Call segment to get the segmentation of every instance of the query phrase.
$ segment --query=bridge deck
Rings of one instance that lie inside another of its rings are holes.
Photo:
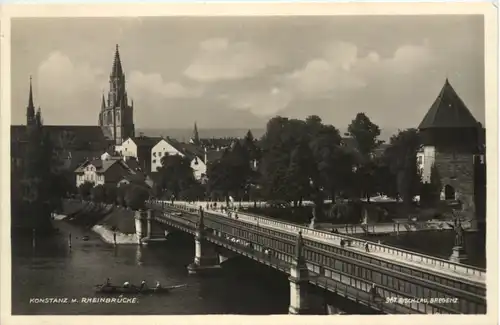
[[[392,254],[388,252],[372,251],[369,254],[388,260],[408,265],[408,266],[420,268],[446,275],[453,276],[458,278],[476,282],[486,283],[486,278],[485,274],[472,274],[463,272],[460,268],[455,270],[437,265],[428,264],[411,260],[404,256]],[[237,212],[238,220],[246,222],[263,227],[290,233],[296,233],[295,231],[275,225],[259,223],[256,217]],[[304,233],[302,237],[340,247],[340,238],[332,239],[334,238],[328,239],[314,236]],[[228,218],[230,217],[225,213],[213,210],[208,210],[207,212]],[[345,246],[345,248],[360,252],[366,252],[362,247],[350,246],[352,247]],[[205,208],[205,207],[202,203],[198,204],[186,204],[196,209],[200,207]]]

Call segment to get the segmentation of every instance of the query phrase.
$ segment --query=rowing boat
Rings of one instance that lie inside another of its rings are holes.
[[[172,290],[186,286],[187,285],[179,285],[166,287],[152,288],[144,287],[146,288],[140,288],[139,286],[135,286],[131,285],[130,287],[117,286],[109,285],[105,285],[99,284],[101,285],[95,285],[95,290],[97,293],[116,294],[164,294],[168,293]]]

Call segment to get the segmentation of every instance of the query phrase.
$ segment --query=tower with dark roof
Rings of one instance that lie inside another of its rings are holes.
[[[133,118],[133,105],[128,105],[128,100],[125,77],[122,66],[118,45],[116,45],[115,53],[109,81],[109,89],[107,99],[102,96],[101,106],[101,110],[99,114],[99,125],[107,138],[113,140],[118,145],[128,138],[135,136],[135,128]]]
[[[459,200],[462,204],[463,210],[475,213],[475,189],[477,185],[477,159],[484,151],[484,128],[474,117],[453,88],[447,78],[445,83],[436,99],[423,119],[418,128],[420,132],[423,146],[423,182],[429,182],[432,165],[436,165],[443,187],[446,200]]]

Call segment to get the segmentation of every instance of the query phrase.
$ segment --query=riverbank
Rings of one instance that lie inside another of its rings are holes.
[[[64,200],[63,207],[61,213],[53,214],[53,219],[57,221],[65,221],[91,230],[98,235],[105,242],[110,244],[123,245],[139,244],[136,234],[135,224],[134,211],[126,208],[108,204],[101,204],[92,202],[77,200]]]
[[[122,233],[118,231],[114,231],[102,225],[96,225],[91,228],[93,232],[99,235],[101,239],[105,242],[109,244],[124,245],[137,245],[139,242],[136,234],[128,234]],[[116,239],[115,241],[114,234],[116,234]]]

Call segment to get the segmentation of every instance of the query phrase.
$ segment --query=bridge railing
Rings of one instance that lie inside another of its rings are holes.
[[[362,278],[345,270],[343,271],[311,260],[307,260],[307,267],[311,274],[310,282],[318,286],[350,297],[382,310],[400,313],[407,313],[410,311],[418,313],[456,313],[456,311],[444,305],[440,305],[432,304],[426,305],[399,303],[403,299],[410,301],[414,298],[413,294],[400,292],[401,290],[388,287],[381,283],[377,285],[377,292],[382,300],[377,303],[370,298],[370,291],[373,281]],[[262,243],[254,243],[254,246],[250,248],[245,245],[236,244],[226,239],[235,235],[230,231],[227,231],[220,227],[212,228],[217,231],[206,233],[207,239],[214,240],[223,246],[233,251],[250,253],[255,256],[258,255],[262,263],[271,263],[270,265],[287,273],[289,273],[291,263],[294,257],[294,247],[295,243],[289,240],[282,241],[283,245],[272,245],[272,255],[264,255],[262,250],[257,247]],[[194,223],[176,216],[170,215],[168,221],[187,225],[194,228]],[[243,235],[243,239],[252,243],[252,237]],[[280,263],[287,263],[286,267],[280,267]]]
[[[486,275],[486,270],[480,268],[454,262],[440,258],[402,249],[337,233],[333,233],[325,231],[310,228],[300,225],[290,223],[262,216],[239,211],[235,212],[231,211],[232,213],[236,213],[239,219],[250,221],[257,222],[261,225],[266,225],[296,233],[300,231],[305,235],[330,241],[337,241],[344,240],[351,246],[359,247],[364,249],[367,244],[369,251],[376,252],[380,252],[396,256],[409,261],[439,267],[448,270],[483,277]],[[197,213],[199,207],[187,203],[181,204],[174,202],[173,206],[170,202],[156,200],[151,203],[164,204],[191,213]],[[220,216],[228,217],[228,215],[218,211],[205,210],[205,213]]]

